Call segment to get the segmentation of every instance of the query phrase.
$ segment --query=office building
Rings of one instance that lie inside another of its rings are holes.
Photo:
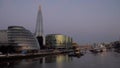
[[[41,6],[39,6],[38,14],[37,19],[35,32],[35,35],[39,43],[40,47],[40,49],[44,49],[44,45],[45,41],[43,40],[45,40],[43,32],[43,22],[42,15]]]
[[[4,43],[8,42],[7,31],[8,30],[0,30],[0,43]]]
[[[46,36],[46,47],[49,48],[55,48],[62,49],[71,48],[72,46],[72,38],[65,35],[59,34],[49,34],[47,35]]]
[[[10,26],[9,25],[8,30],[0,30],[0,42],[2,42],[1,46],[5,47],[4,48],[0,48],[3,49],[6,47],[7,49],[8,47],[7,51],[8,49],[9,51],[11,46],[13,51],[14,48],[14,52],[17,53],[22,53],[37,52],[38,51],[40,47],[39,48],[39,44],[37,40],[33,34],[28,30],[21,26]]]
[[[21,26],[11,26],[9,27],[8,28],[8,42],[14,44],[16,44],[17,48],[18,51],[27,50],[39,50],[39,45],[36,39],[30,31]]]

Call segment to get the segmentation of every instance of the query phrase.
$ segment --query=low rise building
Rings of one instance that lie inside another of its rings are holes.
[[[72,46],[72,38],[68,36],[60,34],[48,34],[46,37],[46,47],[51,48],[56,48],[60,49],[71,48]]]
[[[0,30],[0,37],[1,47],[4,47],[0,49],[5,49],[11,51],[10,48],[12,48],[12,50],[18,53],[24,53],[29,52],[38,51],[40,47],[39,48],[39,44],[37,40],[33,34],[28,30],[21,26],[10,26],[9,25],[8,30]],[[5,47],[6,44],[8,47]],[[2,50],[0,51],[5,51],[3,50]],[[6,49],[7,48],[9,49]]]
[[[0,30],[0,44],[4,43],[8,43],[7,30]]]

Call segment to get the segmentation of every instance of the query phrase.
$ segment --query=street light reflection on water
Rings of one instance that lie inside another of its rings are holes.
[[[64,62],[71,62],[72,61],[72,57],[69,57],[67,54],[59,54],[59,55],[49,55],[49,56],[44,56],[44,57],[31,58],[31,59],[22,59],[22,60],[4,60],[4,61],[0,61],[0,68],[4,68],[5,67],[6,68],[6,67],[10,67],[10,68],[17,68],[17,67],[19,68],[19,67],[27,67],[28,65],[32,65],[35,64],[35,65],[38,64],[41,65],[43,68],[46,67],[46,64],[52,64],[52,63],[55,63],[58,64],[57,66],[58,66],[58,68],[61,68],[60,66],[62,66],[62,63],[64,63]],[[36,63],[36,64],[35,63]],[[30,68],[30,67],[29,67]]]
[[[41,57],[33,58],[29,59],[17,60],[12,60],[0,61],[0,68],[120,68],[120,53],[113,52],[109,52],[95,53],[97,54],[92,53],[88,52],[90,53],[87,53],[84,55],[78,58],[79,57],[71,57],[66,54],[52,55]]]

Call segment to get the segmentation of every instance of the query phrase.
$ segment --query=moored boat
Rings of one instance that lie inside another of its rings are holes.
[[[101,44],[102,45],[94,45],[90,51],[94,53],[106,52],[104,51],[106,51],[106,47]]]

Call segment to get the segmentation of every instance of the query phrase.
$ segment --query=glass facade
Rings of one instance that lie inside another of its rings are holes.
[[[17,44],[14,46],[16,46],[18,51],[27,50],[39,50],[39,48],[40,48],[38,43],[36,39],[32,33],[28,30],[21,26],[11,26],[9,27],[8,28],[8,42],[12,44]]]
[[[72,38],[69,37],[65,35],[59,34],[50,34],[46,36],[46,46],[50,48],[70,48],[72,45]]]

